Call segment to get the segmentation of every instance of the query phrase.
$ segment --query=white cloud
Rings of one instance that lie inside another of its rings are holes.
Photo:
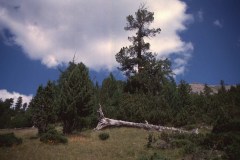
[[[0,99],[4,100],[9,98],[13,98],[14,100],[14,102],[15,104],[19,96],[20,97],[21,95],[23,102],[24,103],[28,103],[28,105],[31,100],[33,96],[31,95],[24,95],[17,92],[8,92],[8,91],[4,89],[0,89]]]
[[[159,0],[155,1],[147,0],[131,0],[133,1],[121,0],[116,1],[108,0],[71,0],[67,1],[61,0],[40,0],[36,1],[28,0],[12,0],[8,1],[0,2],[0,30],[5,28],[9,29],[14,36],[12,38],[15,44],[20,45],[29,58],[36,60],[41,60],[43,64],[49,67],[53,67],[63,63],[66,63],[73,59],[76,52],[76,61],[81,61],[93,70],[106,69],[111,70],[116,67],[115,54],[119,51],[121,47],[130,45],[126,38],[134,33],[124,31],[124,27],[126,23],[126,16],[130,14],[134,14],[142,2],[147,2],[146,4],[150,11],[154,12],[155,21],[150,27],[160,27],[162,30],[160,34],[152,39],[149,39],[152,51],[157,53],[159,57],[168,57],[173,54],[187,61],[186,54],[192,52],[194,46],[189,42],[184,42],[178,33],[187,29],[186,24],[193,20],[192,16],[186,13],[187,7],[185,3],[179,0]],[[184,68],[185,64],[178,66]]]
[[[179,75],[184,73],[186,69],[184,68],[186,67],[182,66],[177,68],[176,68],[172,71],[177,75]]]
[[[215,20],[213,23],[214,25],[220,28],[224,27],[223,26],[223,25],[219,20]]]

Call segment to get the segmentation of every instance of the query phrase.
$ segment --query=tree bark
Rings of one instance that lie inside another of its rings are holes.
[[[170,131],[182,133],[198,134],[198,128],[191,131],[184,130],[179,128],[171,127],[167,127],[159,125],[148,124],[148,123],[146,120],[145,123],[138,123],[125,121],[112,119],[108,118],[105,117],[103,113],[101,105],[98,106],[100,106],[98,111],[99,115],[98,122],[99,120],[97,127],[96,126],[95,130],[100,130],[109,127],[127,127],[142,128],[148,130],[153,130],[161,132],[162,131]]]

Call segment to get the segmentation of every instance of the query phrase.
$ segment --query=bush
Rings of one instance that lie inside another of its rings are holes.
[[[208,148],[212,148],[224,151],[226,154],[226,159],[237,159],[237,157],[240,157],[240,136],[240,132],[228,132],[226,133],[217,133],[219,134],[214,133],[208,134],[205,139],[203,145]]]
[[[183,153],[186,154],[190,154],[195,152],[196,150],[196,145],[190,142],[191,143],[187,143],[183,148]]]
[[[240,156],[240,144],[235,142],[235,143],[232,144],[227,146],[225,149],[226,155],[227,155],[227,159],[234,160],[239,158]]]
[[[15,136],[14,133],[6,133],[8,134],[4,134],[0,135],[0,147],[6,146],[4,147],[10,147],[14,145],[18,145],[22,143],[22,139]]]
[[[152,144],[153,140],[153,134],[149,133],[148,136],[147,141],[148,139],[146,146],[148,148],[150,148]]]
[[[50,128],[47,132],[42,134],[40,138],[40,142],[41,141],[48,144],[55,144],[62,143],[64,144],[68,142],[67,138],[62,134],[59,133],[56,129],[52,128]]]
[[[191,142],[189,140],[185,139],[177,139],[172,141],[171,142],[171,146],[174,148],[178,148],[191,144]]]
[[[110,137],[108,133],[102,132],[104,133],[101,133],[97,136],[99,136],[99,139],[104,140],[106,140]]]
[[[214,126],[212,132],[215,133],[223,133],[232,131],[237,132],[239,132],[240,130],[240,121],[234,120],[236,121],[231,121],[227,123],[223,124],[218,124]]]
[[[32,124],[30,116],[29,116],[25,114],[20,114],[20,113],[18,114],[11,118],[14,118],[12,119],[11,119],[9,127],[12,128],[16,128],[31,127],[32,125]]]
[[[168,144],[170,141],[170,137],[168,133],[164,132],[162,132],[160,138],[161,139],[167,142]]]

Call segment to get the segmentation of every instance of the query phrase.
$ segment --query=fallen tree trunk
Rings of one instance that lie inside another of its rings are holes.
[[[118,127],[123,126],[127,127],[142,128],[148,130],[155,130],[160,132],[163,131],[170,131],[182,133],[189,133],[198,134],[198,129],[195,129],[191,131],[188,131],[181,129],[173,127],[168,127],[157,125],[148,124],[148,123],[146,120],[145,123],[138,123],[125,121],[112,119],[108,118],[105,118],[104,114],[103,113],[101,105],[98,106],[100,106],[98,111],[99,115],[98,124],[95,130],[100,130],[104,128],[111,127]]]

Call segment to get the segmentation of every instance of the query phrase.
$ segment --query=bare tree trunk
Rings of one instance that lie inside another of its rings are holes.
[[[111,127],[118,127],[123,126],[127,127],[142,128],[148,130],[155,130],[160,132],[165,130],[177,132],[182,133],[189,133],[198,134],[198,129],[195,129],[191,131],[188,131],[177,128],[171,127],[164,127],[164,126],[148,124],[148,123],[146,120],[145,123],[138,123],[125,121],[112,119],[108,118],[105,118],[104,114],[103,113],[101,105],[99,103],[99,107],[100,106],[98,111],[99,115],[99,121],[97,127],[96,126],[95,130],[100,130],[104,128]]]

